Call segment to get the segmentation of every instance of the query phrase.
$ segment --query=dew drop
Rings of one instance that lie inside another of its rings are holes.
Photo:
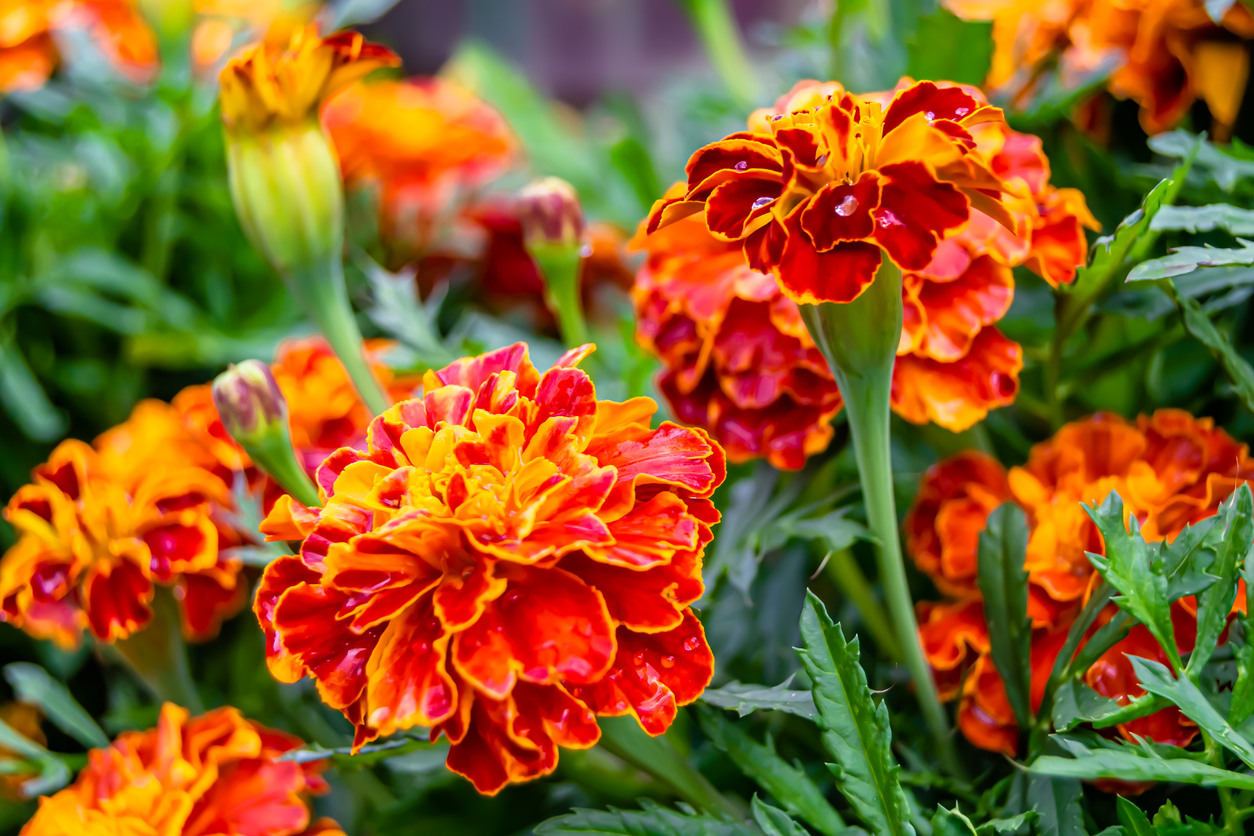
[[[876,213],[876,218],[881,228],[887,228],[895,226],[904,226],[903,222],[890,210],[886,209],[879,209]]]
[[[843,199],[835,208],[835,213],[842,217],[849,217],[858,209],[859,203],[856,197],[851,194],[847,194]]]
[[[697,650],[701,644],[700,639],[696,636],[692,636],[684,641],[683,646],[684,650],[691,652]]]
[[[764,196],[755,199],[751,206],[751,210],[756,210],[766,206],[773,202],[774,198]]]
[[[425,641],[419,641],[414,646],[415,653],[424,654],[430,650],[430,644]]]
[[[467,580],[473,576],[475,571],[473,567],[466,567],[461,574],[461,578],[463,581]]]
[[[970,109],[966,107],[960,107],[955,110],[956,115],[960,117],[967,115],[970,111]]]
[[[590,257],[593,253],[593,249],[590,245],[586,244],[581,247],[579,253],[582,258],[586,258]]]
[[[1015,381],[1008,375],[998,372],[993,372],[990,378],[993,388],[1001,397],[1006,398],[1014,394],[1016,386]]]
[[[783,117],[783,115],[776,115],[772,117],[772,122],[776,122],[780,121]]]
[[[644,663],[644,651],[637,651],[632,657],[634,665],[639,666]]]
[[[668,669],[674,667],[676,661],[674,655],[664,655],[660,657],[660,663],[662,667]]]
[[[925,117],[929,123],[936,118],[935,113],[931,111],[927,111],[925,114]]]
[[[748,162],[744,160],[740,160],[734,166],[735,171],[743,171],[747,170],[748,166]]]
[[[816,162],[816,167],[821,167],[825,166],[829,156],[827,153],[825,153],[819,157]]]

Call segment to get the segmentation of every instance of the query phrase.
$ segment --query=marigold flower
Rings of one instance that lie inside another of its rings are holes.
[[[1050,63],[1055,59],[1064,78],[1093,71],[1110,61],[1118,65],[1106,86],[1113,95],[1138,102],[1142,127],[1151,135],[1171,128],[1183,118],[1196,98],[1205,100],[1215,120],[1227,130],[1235,123],[1249,73],[1249,57],[1243,46],[1232,37],[1254,38],[1254,16],[1242,3],[1229,6],[1218,24],[1199,0],[981,0],[946,0],[945,6],[964,19],[993,20],[994,55],[986,83],[1020,105],[1030,100]]]
[[[920,605],[920,637],[944,696],[956,696],[956,684],[966,674],[959,723],[973,744],[1011,753],[1019,735],[999,677],[991,661],[976,581],[978,538],[989,512],[1004,501],[1013,501],[1025,510],[1030,529],[1025,565],[1029,581],[1028,610],[1034,625],[1033,656],[1035,666],[1040,641],[1056,655],[1053,636],[1066,632],[1098,578],[1084,552],[1104,553],[1102,538],[1080,504],[1097,504],[1117,490],[1148,541],[1171,539],[1185,527],[1215,514],[1220,504],[1243,483],[1254,479],[1254,464],[1245,445],[1237,443],[1209,419],[1197,419],[1180,410],[1164,409],[1131,423],[1106,413],[1064,426],[1053,438],[1034,447],[1026,464],[1006,472],[995,460],[970,450],[938,463],[926,472],[905,523],[908,552],[943,592],[957,601]],[[1159,659],[1161,651],[1147,631],[1137,628],[1084,673],[1086,683],[1105,696],[1125,703],[1142,694],[1127,655]],[[1118,729],[1129,739],[1138,734],[1164,742],[1188,743],[1194,728],[1172,708],[1132,722]],[[1181,653],[1191,651],[1195,633],[1195,606],[1189,598],[1173,604],[1173,620]],[[1245,608],[1242,595],[1233,610]]]
[[[94,44],[121,74],[133,82],[143,83],[153,79],[158,63],[156,38],[132,2],[124,0],[0,0],[0,93],[38,89],[47,81],[59,62],[59,55],[53,36],[56,31],[79,30],[86,32]]]
[[[484,794],[553,771],[558,747],[587,748],[599,739],[596,715],[632,714],[655,735],[669,727],[678,706],[695,700],[711,678],[713,659],[690,605],[702,594],[701,559],[718,514],[708,498],[725,476],[724,453],[704,433],[667,423],[648,428],[656,404],[644,397],[620,404],[596,399],[592,381],[576,367],[592,346],[570,351],[542,376],[530,363],[522,343],[426,373],[423,398],[401,402],[371,422],[368,451],[341,449],[320,466],[317,477],[327,499],[323,509],[309,509],[282,497],[262,526],[271,539],[301,540],[300,555],[280,558],[267,567],[253,607],[266,633],[269,669],[283,682],[313,676],[323,699],[356,725],[355,745],[420,724],[450,739],[449,768],[470,778]]]
[[[167,702],[162,708],[157,727],[146,731],[122,733],[108,748],[89,751],[87,764],[73,785],[41,800],[38,811],[22,830],[22,836],[109,836],[120,833],[156,833],[178,836],[237,833],[259,836],[303,836],[343,834],[332,821],[324,819],[311,825],[307,796],[328,791],[317,765],[279,760],[280,755],[302,746],[300,739],[246,720],[236,708],[224,707],[190,719],[187,710]]]
[[[886,107],[871,97],[855,97],[836,84],[803,83],[781,102],[783,109],[768,118],[756,113],[748,132],[735,133],[694,153],[688,163],[687,193],[655,203],[646,226],[649,232],[704,209],[708,228],[720,240],[742,242],[750,267],[776,275],[785,294],[799,303],[851,302],[873,281],[883,251],[903,271],[926,269],[942,239],[966,226],[973,206],[1014,231],[1017,223],[1001,201],[1009,186],[989,168],[970,131],[983,123],[1002,121],[1001,111],[987,105],[963,89],[923,81],[896,92]]]

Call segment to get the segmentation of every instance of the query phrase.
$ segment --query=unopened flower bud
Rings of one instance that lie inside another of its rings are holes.
[[[242,445],[275,430],[276,425],[286,429],[287,411],[286,401],[268,365],[256,360],[246,360],[216,377],[212,387],[212,397],[224,426],[234,439]]]
[[[212,385],[212,397],[224,427],[249,456],[255,465],[268,474],[286,491],[303,504],[310,507],[319,505],[319,495],[312,481],[299,463],[292,445],[287,419],[288,412],[286,401],[268,365],[257,360],[246,360],[218,376]]]
[[[518,212],[526,244],[530,250],[539,245],[559,245],[578,247],[582,242],[584,230],[584,216],[577,192],[568,182],[556,177],[548,177],[532,183],[521,190],[518,197]]]

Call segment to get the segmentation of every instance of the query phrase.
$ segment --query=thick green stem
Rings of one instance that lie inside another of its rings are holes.
[[[880,577],[896,635],[901,644],[904,660],[916,687],[920,706],[945,767],[955,776],[963,773],[953,745],[948,718],[940,702],[930,668],[923,654],[900,546],[894,495],[890,442],[891,391],[893,369],[902,326],[901,272],[885,257],[871,285],[853,302],[842,304],[800,305],[802,316],[815,343],[824,354],[842,394],[862,486],[864,503],[871,532],[878,540]]]
[[[579,282],[581,258],[578,245],[569,245],[562,243],[532,245],[529,250],[536,261],[545,280],[547,305],[557,318],[563,342],[572,347],[589,343],[588,330],[583,313]]]
[[[682,6],[688,14],[711,64],[722,79],[732,97],[742,104],[752,105],[757,93],[757,84],[744,49],[738,26],[725,0],[679,0]]]
[[[1235,804],[1232,789],[1219,787],[1218,791],[1226,830],[1232,836],[1243,836],[1242,815]],[[1211,765],[1221,769],[1226,768],[1219,744],[1206,733],[1202,732],[1207,757]]]
[[[664,736],[650,737],[640,726],[633,716],[599,718],[601,736],[600,745],[612,754],[650,775],[672,789],[681,798],[696,807],[716,815],[742,820],[746,812],[741,806],[724,796],[680,754]]]
[[[296,459],[289,432],[285,425],[282,432],[268,438],[261,444],[243,444],[253,462],[276,481],[281,487],[295,499],[307,507],[313,508],[321,505],[321,500],[316,486],[305,470]]]
[[[341,264],[337,256],[317,262],[301,274],[283,275],[289,291],[316,324],[347,371],[359,396],[374,415],[382,414],[392,403],[366,362],[362,335],[352,311],[345,284]]]
[[[157,585],[152,603],[153,618],[147,625],[129,637],[115,642],[112,647],[127,666],[159,700],[175,703],[186,708],[194,714],[203,713],[204,706],[190,674],[185,647],[182,637],[177,603],[170,588]]]
[[[861,571],[849,549],[844,549],[829,555],[826,570],[828,576],[841,592],[857,606],[863,622],[875,641],[877,647],[882,654],[898,664],[904,661],[904,655],[897,637],[887,616],[874,595],[871,585]]]

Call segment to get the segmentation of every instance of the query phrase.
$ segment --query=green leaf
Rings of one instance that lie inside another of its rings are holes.
[[[1015,834],[1025,826],[1035,823],[1039,817],[1037,811],[1029,810],[1009,818],[992,819],[980,825],[976,829],[977,836],[1002,836],[1006,834]]]
[[[760,744],[720,713],[710,708],[704,708],[698,712],[699,723],[713,745],[727,754],[739,769],[783,805],[788,812],[805,820],[821,833],[835,836],[847,830],[843,820],[801,768],[790,765],[778,755],[769,735],[766,744]]]
[[[840,627],[832,622],[820,600],[810,591],[802,613],[800,627],[804,648],[797,652],[814,685],[813,694],[818,711],[823,745],[836,762],[830,765],[839,789],[872,832],[878,836],[913,836],[915,830],[909,822],[909,805],[898,778],[899,767],[891,755],[891,734],[886,705],[874,702],[859,660],[858,639],[846,642]]]
[[[808,836],[807,831],[789,817],[787,813],[763,802],[755,795],[751,802],[751,810],[754,820],[762,830],[765,836]]]
[[[1128,659],[1131,663],[1140,685],[1148,692],[1169,700],[1211,737],[1230,749],[1249,766],[1254,767],[1254,746],[1229,725],[1190,678],[1182,674],[1177,680],[1166,667],[1155,661],[1130,655]]]
[[[1134,804],[1121,796],[1117,796],[1117,815],[1128,836],[1157,836],[1156,832],[1147,816]]]
[[[31,663],[17,662],[5,666],[4,674],[19,701],[39,707],[47,718],[63,731],[88,748],[104,748],[110,745],[110,740],[86,711],[77,703],[64,684],[52,678],[43,668]]]
[[[1213,653],[1220,636],[1227,625],[1228,617],[1236,598],[1238,573],[1254,542],[1254,498],[1247,482],[1243,484],[1220,505],[1217,518],[1220,522],[1210,528],[1211,540],[1219,541],[1215,545],[1215,559],[1209,564],[1209,572],[1218,579],[1197,594],[1197,631],[1195,647],[1185,672],[1193,676],[1202,669]]]
[[[1139,524],[1135,516],[1129,517],[1130,530],[1124,527],[1124,504],[1117,492],[1112,491],[1098,509],[1085,505],[1085,510],[1101,532],[1106,550],[1105,556],[1088,553],[1089,560],[1098,570],[1121,594],[1115,601],[1120,608],[1147,626],[1172,661],[1174,669],[1180,669],[1181,665],[1170,614],[1167,579],[1162,572],[1162,564],[1150,560],[1150,550],[1140,533]]]
[[[1061,732],[1069,731],[1082,723],[1100,721],[1119,712],[1122,707],[1115,701],[1102,696],[1092,688],[1076,679],[1070,679],[1063,683],[1055,694],[1052,715],[1052,722],[1056,731]]]
[[[1126,281],[1130,283],[1141,281],[1152,281],[1184,275],[1203,268],[1237,265],[1249,266],[1254,263],[1254,245],[1247,241],[1241,240],[1242,248],[1228,249],[1208,247],[1183,247],[1172,249],[1169,255],[1139,263],[1128,275]]]
[[[1166,758],[1153,749],[1124,744],[1113,748],[1087,749],[1081,753],[1078,748],[1072,748],[1077,757],[1042,756],[1031,764],[1030,771],[1035,774],[1090,780],[1105,778],[1129,781],[1174,782],[1254,790],[1254,775],[1229,771],[1192,758],[1181,748],[1179,757]]]
[[[599,810],[574,808],[570,814],[549,819],[533,828],[536,836],[565,836],[569,834],[581,834],[597,836],[761,836],[749,825],[717,819],[707,814],[683,813],[664,808],[649,799],[641,799],[641,810],[633,811],[615,809]]]
[[[32,798],[54,792],[68,784],[72,776],[70,768],[64,760],[33,741],[26,738],[4,722],[0,720],[0,747],[36,764],[39,771],[38,776],[22,783],[21,791],[25,798]]]
[[[1181,230],[1195,233],[1223,229],[1236,236],[1254,236],[1254,210],[1243,209],[1227,204],[1212,204],[1203,206],[1163,206],[1151,223],[1151,229],[1155,231]]]
[[[325,748],[315,743],[284,753],[277,760],[305,763],[323,760],[328,760],[340,769],[356,769],[375,764],[390,758],[436,747],[441,744],[433,744],[424,737],[420,738],[403,734],[381,742],[365,745],[355,755],[350,747]]]
[[[734,681],[719,688],[707,689],[701,696],[702,701],[723,709],[736,710],[741,718],[757,710],[780,710],[812,720],[817,719],[818,714],[811,691],[789,689],[792,677],[784,682],[772,687],[742,683]]]
[[[1149,147],[1157,153],[1170,157],[1185,158],[1196,148],[1196,162],[1199,168],[1208,172],[1210,176],[1224,191],[1232,192],[1239,180],[1254,176],[1254,161],[1238,159],[1198,136],[1183,130],[1177,130],[1152,137],[1148,140]]]
[[[1031,621],[1028,615],[1028,575],[1024,568],[1028,538],[1028,528],[1025,513],[1013,502],[1005,502],[990,513],[984,530],[979,534],[978,553],[978,584],[984,598],[984,611],[988,626],[992,659],[1003,680],[1007,696],[1020,728],[1030,728],[1032,721],[1030,690]]]
[[[68,422],[64,414],[52,404],[40,383],[31,370],[7,327],[0,329],[0,403],[24,435],[33,441],[48,442],[57,439],[65,432]]]
[[[435,319],[436,310],[427,308],[418,297],[416,268],[408,267],[395,274],[386,270],[363,253],[357,252],[353,260],[369,280],[371,291],[371,303],[364,311],[376,326],[415,352],[423,364],[431,368],[440,368],[456,359],[441,341]]]
[[[939,804],[931,821],[934,836],[977,836],[976,829],[968,817],[959,810],[956,804],[954,810],[948,810]]]
[[[1248,618],[1243,619],[1246,638],[1244,642],[1235,648],[1238,676],[1233,688],[1227,720],[1234,728],[1240,728],[1254,713],[1254,644],[1250,643],[1250,632],[1251,626]]]
[[[1171,288],[1170,293],[1181,315],[1183,324],[1188,333],[1208,348],[1222,366],[1234,385],[1239,397],[1247,409],[1254,412],[1254,370],[1235,349],[1227,337],[1212,323],[1207,314],[1195,299],[1182,297]]]
[[[1083,795],[1079,780],[1054,777],[1044,774],[1038,774],[1034,768],[1028,784],[1028,801],[1030,808],[1038,814],[1037,829],[1038,836],[1087,836],[1080,809],[1080,802]],[[1038,763],[1045,758],[1039,758],[1033,763]]]
[[[1115,613],[1084,645],[1076,655],[1069,668],[1074,673],[1084,672],[1112,647],[1127,636],[1135,622],[1127,613],[1121,610]]]

